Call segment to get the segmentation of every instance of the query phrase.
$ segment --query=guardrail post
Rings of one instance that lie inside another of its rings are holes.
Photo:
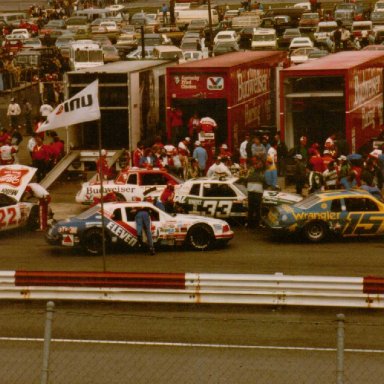
[[[49,365],[50,347],[52,332],[52,325],[54,309],[55,305],[53,301],[48,301],[46,308],[46,319],[45,323],[44,342],[43,357],[43,361],[41,379],[41,384],[48,384],[49,372]]]
[[[343,384],[344,382],[344,355],[345,333],[345,315],[343,314],[338,314],[337,317],[337,384]]]

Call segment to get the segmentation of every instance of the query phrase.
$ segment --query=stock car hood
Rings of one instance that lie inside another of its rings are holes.
[[[30,182],[37,170],[37,169],[32,167],[16,164],[11,165],[6,165],[0,166],[0,193],[9,197],[19,202],[27,186]]]

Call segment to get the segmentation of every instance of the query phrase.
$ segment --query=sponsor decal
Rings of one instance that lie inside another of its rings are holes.
[[[207,89],[210,90],[223,90],[224,88],[224,78],[222,77],[208,77],[207,80]]]
[[[13,187],[18,187],[21,185],[23,177],[27,174],[29,173],[29,171],[25,169],[16,170],[16,169],[5,168],[1,168],[0,171],[0,184],[7,184]],[[2,192],[5,193],[7,192]]]
[[[74,235],[68,234],[66,235],[64,235],[62,239],[62,245],[65,246],[74,246]]]
[[[294,218],[298,221],[305,220],[317,220],[315,219],[324,220],[336,220],[340,218],[340,213],[334,212],[320,212],[308,213],[303,212],[299,213],[293,213]]]
[[[135,236],[122,226],[115,222],[111,221],[105,227],[121,240],[131,246],[135,246],[136,245],[138,241],[136,236]]]

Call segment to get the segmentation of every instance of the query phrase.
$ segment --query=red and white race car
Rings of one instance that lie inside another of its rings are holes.
[[[45,199],[49,197],[48,192],[38,184],[30,182],[38,169],[22,165],[5,165],[0,167],[0,231],[9,230],[26,226],[32,229],[37,229],[40,225],[40,208],[41,199]]]
[[[169,183],[176,186],[183,182],[177,178],[164,170],[156,168],[152,169],[132,168],[126,171],[121,171],[115,180],[111,180],[103,182],[103,191],[105,195],[111,193],[115,194],[115,200],[122,201],[139,201],[144,199],[144,192],[156,192],[160,193],[166,186]],[[76,196],[76,202],[83,204],[92,204],[100,199],[100,182],[84,182],[81,189]]]

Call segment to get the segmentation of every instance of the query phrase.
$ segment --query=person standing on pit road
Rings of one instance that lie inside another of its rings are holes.
[[[32,125],[32,106],[30,102],[26,99],[24,99],[22,108],[23,110],[24,122],[25,130],[27,135],[31,135],[33,134]]]
[[[230,171],[226,165],[222,163],[222,159],[218,156],[215,160],[214,164],[211,165],[207,172],[207,177],[211,178],[216,177],[231,177],[232,175]]]
[[[163,3],[162,6],[161,10],[163,17],[163,25],[169,24],[168,23],[168,9],[169,11],[167,4]]]
[[[108,180],[112,175],[111,169],[108,164],[107,157],[107,151],[104,149],[101,150],[101,155],[96,162],[97,176],[99,179],[101,174],[103,179],[104,180]]]
[[[53,110],[53,107],[47,102],[49,101],[45,99],[43,104],[41,106],[39,112],[40,110],[40,115],[44,120],[45,121],[49,115]]]
[[[14,98],[11,98],[10,102],[8,106],[7,112],[7,116],[8,116],[10,120],[10,124],[12,127],[13,128],[17,128],[18,126],[18,120],[21,113],[21,110],[20,105],[16,102]]]
[[[244,138],[244,140],[240,145],[239,151],[240,157],[240,161],[239,159],[240,166],[246,166],[247,162],[248,155],[247,152],[247,146],[250,139],[250,135],[248,134],[246,134]]]
[[[302,192],[306,182],[306,168],[305,161],[302,156],[301,154],[295,154],[294,158],[296,162],[294,174],[295,183],[296,189],[296,193],[302,195]]]
[[[141,248],[143,245],[143,229],[145,232],[149,249],[151,255],[155,255],[155,252],[151,230],[151,221],[148,209],[148,207],[140,207],[137,211],[135,217],[136,228],[139,245]]]
[[[162,203],[167,213],[174,213],[174,200],[175,196],[174,185],[168,183],[166,187],[160,196],[160,200]]]
[[[264,175],[264,165],[262,160],[258,157],[254,157],[248,161],[247,183],[248,201],[248,226],[252,228],[260,226],[261,210],[262,196],[263,196],[265,180]]]
[[[196,141],[195,144],[195,148],[193,152],[193,158],[197,160],[199,168],[199,176],[204,176],[205,171],[207,163],[208,157],[207,151],[201,145],[200,141]]]

